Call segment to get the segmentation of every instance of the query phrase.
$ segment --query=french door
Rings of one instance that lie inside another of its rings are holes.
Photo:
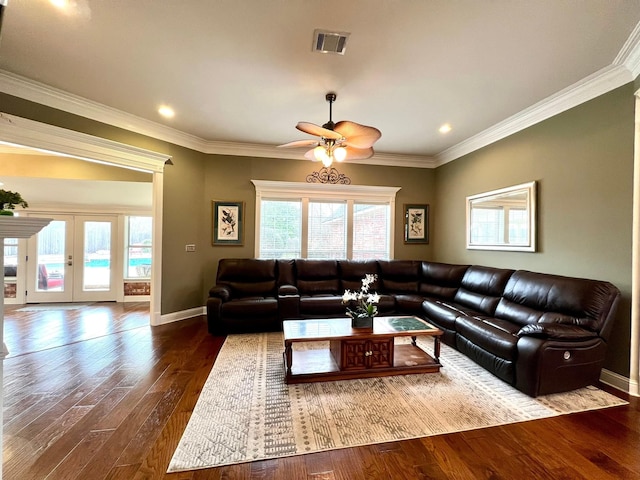
[[[116,260],[117,218],[113,216],[87,215],[45,215],[53,219],[50,224],[28,242],[27,279],[27,292],[26,303],[93,301],[115,301],[117,297],[115,275],[117,269]]]

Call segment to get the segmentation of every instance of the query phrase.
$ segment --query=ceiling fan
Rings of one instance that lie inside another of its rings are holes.
[[[381,132],[376,128],[349,121],[340,121],[335,124],[332,120],[332,105],[336,98],[336,94],[330,91],[325,97],[329,105],[329,121],[321,126],[308,122],[300,122],[295,126],[300,131],[320,137],[320,140],[299,140],[278,146],[288,148],[313,147],[305,153],[304,157],[313,161],[321,161],[325,167],[329,167],[334,160],[338,161],[370,158],[374,153],[372,146],[381,136]]]

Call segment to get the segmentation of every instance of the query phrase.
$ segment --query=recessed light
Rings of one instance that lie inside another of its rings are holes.
[[[445,124],[444,124],[439,128],[439,132],[445,134],[445,133],[449,133],[452,129],[451,125],[447,123]]]
[[[162,116],[166,118],[172,118],[176,115],[175,114],[174,110],[170,107],[165,105],[163,105],[158,108],[158,113]]]
[[[50,0],[50,3],[57,8],[62,9],[68,8],[69,4],[68,0]]]

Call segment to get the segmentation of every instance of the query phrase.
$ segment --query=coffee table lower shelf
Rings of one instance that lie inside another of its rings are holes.
[[[396,375],[427,373],[435,373],[440,370],[441,364],[429,354],[420,348],[411,344],[393,345],[393,366],[379,366],[368,368],[359,368],[341,369],[331,352],[330,349],[292,350],[291,372],[287,372],[286,350],[283,354],[286,383],[291,384],[378,377]]]

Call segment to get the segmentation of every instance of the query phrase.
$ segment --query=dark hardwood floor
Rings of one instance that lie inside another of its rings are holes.
[[[18,307],[5,306],[5,333],[10,355],[4,362],[4,478],[11,480],[48,479],[80,480],[151,479],[193,480],[220,479],[362,480],[368,479],[640,479],[640,411],[638,399],[632,398],[627,406],[479,430],[196,471],[170,474],[164,473],[224,339],[207,334],[204,317],[153,328],[148,326],[148,304],[94,304],[82,309],[20,312]]]

